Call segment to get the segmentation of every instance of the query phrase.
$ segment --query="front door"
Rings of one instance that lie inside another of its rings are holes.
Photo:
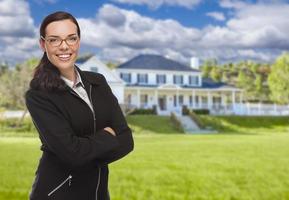
[[[158,102],[160,110],[164,111],[165,109],[166,111],[166,98],[167,97],[163,96],[158,98]]]

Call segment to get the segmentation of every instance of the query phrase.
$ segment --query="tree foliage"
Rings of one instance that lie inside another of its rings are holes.
[[[30,80],[31,80],[32,76],[33,69],[37,64],[39,62],[37,59],[33,58],[34,59],[30,59],[23,63],[17,65],[13,68],[10,68],[3,73],[1,74],[0,79],[1,84],[0,85],[0,92],[1,98],[0,103],[0,107],[4,107],[10,109],[25,109],[25,103],[24,94],[27,89],[28,89]]]
[[[222,82],[244,89],[244,100],[254,102],[259,101],[266,102],[270,101],[270,91],[267,82],[268,75],[269,75],[271,70],[270,65],[261,63],[257,63],[252,61],[243,61],[236,63],[230,63],[221,65],[217,65],[217,62],[211,59],[205,61],[201,68],[203,77],[210,78],[217,82]]]
[[[277,58],[276,62],[274,63],[272,67],[271,72],[268,78],[268,84],[271,91],[271,96],[272,100],[282,104],[289,103],[289,53],[284,53],[284,54]]]

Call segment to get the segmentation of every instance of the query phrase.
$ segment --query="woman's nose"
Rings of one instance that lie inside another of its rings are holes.
[[[67,41],[63,40],[59,47],[61,50],[65,50],[69,48],[69,47],[66,42]]]

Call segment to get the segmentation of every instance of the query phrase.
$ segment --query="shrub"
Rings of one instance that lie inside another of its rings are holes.
[[[189,115],[190,113],[190,111],[185,104],[184,106],[183,104],[182,109],[182,114],[185,115]]]
[[[142,114],[146,115],[151,114],[156,114],[156,110],[154,109],[135,109],[134,111],[130,113],[131,115],[138,114]]]
[[[209,115],[210,114],[210,110],[208,109],[193,109],[192,111],[196,114],[205,115]]]
[[[36,130],[32,121],[30,117],[26,117],[20,125],[21,126],[17,126],[18,122],[19,119],[17,118],[1,119],[0,122],[0,130],[6,131],[21,132],[31,132],[36,131]]]

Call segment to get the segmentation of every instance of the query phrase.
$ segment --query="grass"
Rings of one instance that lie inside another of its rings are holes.
[[[149,115],[129,115],[127,118],[128,123],[134,133],[139,134],[167,134],[165,135],[169,134],[182,133],[174,126],[169,117],[165,116]]]
[[[267,116],[216,116],[202,115],[198,115],[203,123],[222,133],[227,133],[231,134],[233,133],[250,134],[254,134],[279,133],[283,132],[288,134],[289,130],[289,120],[288,116],[277,117]]]
[[[225,131],[225,134],[195,135],[173,134],[177,133],[165,117],[149,116],[128,116],[128,122],[134,131],[135,149],[131,154],[123,159],[110,165],[110,179],[109,184],[112,200],[119,200],[240,200],[289,200],[289,135],[286,131],[288,124],[284,122],[268,120],[273,123],[262,130],[251,120],[241,122],[235,118],[240,124],[235,126],[239,126],[243,131],[250,130],[250,134],[234,132]],[[39,140],[34,137],[29,138],[15,137],[0,137],[0,200],[18,200],[27,198],[40,154],[39,147]],[[230,119],[220,118],[232,126]],[[158,130],[161,134],[155,134]],[[165,131],[171,134],[166,135]]]

